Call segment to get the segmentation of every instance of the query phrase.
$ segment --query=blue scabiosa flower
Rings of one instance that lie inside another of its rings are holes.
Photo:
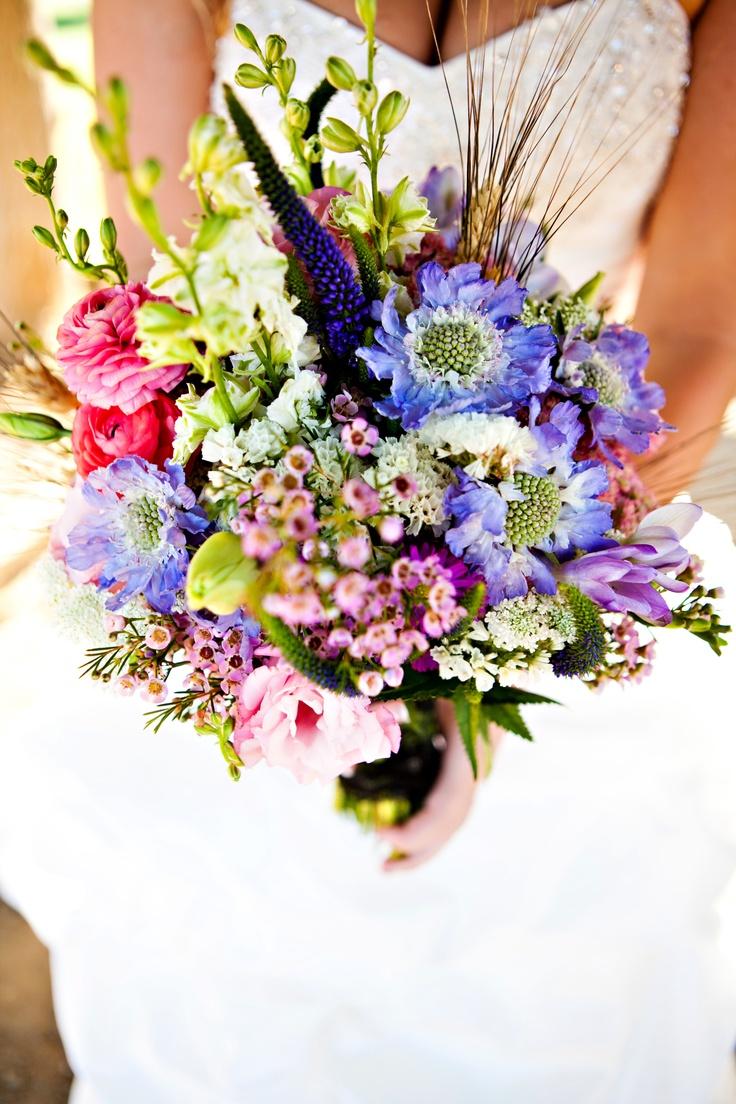
[[[503,599],[523,596],[532,588],[549,595],[557,589],[552,567],[559,561],[571,558],[578,549],[589,551],[607,546],[610,542],[603,536],[611,525],[611,507],[597,498],[607,489],[608,479],[603,465],[594,461],[574,462],[572,453],[583,431],[577,409],[571,401],[554,406],[546,423],[534,425],[539,415],[539,403],[535,401],[530,408],[530,426],[537,448],[530,461],[496,486],[474,479],[461,470],[456,472],[458,482],[446,493],[445,508],[456,524],[445,533],[445,540],[452,552],[483,571],[488,587],[488,599],[491,605]]]
[[[83,485],[82,492],[88,512],[70,532],[66,558],[68,567],[77,571],[95,570],[98,588],[109,592],[106,604],[109,609],[118,609],[135,596],[144,595],[153,610],[164,613],[172,612],[177,592],[184,583],[189,557],[186,546],[188,535],[203,534],[209,523],[204,511],[196,505],[194,493],[185,483],[183,468],[168,460],[163,471],[134,455],[116,460],[108,467],[93,471]]]
[[[649,346],[645,335],[619,325],[611,325],[603,329],[597,339],[584,345],[584,360],[563,356],[560,371],[562,385],[568,394],[578,394],[584,401],[592,403],[589,416],[594,442],[608,458],[622,466],[610,447],[617,443],[636,454],[644,453],[649,446],[650,436],[668,427],[658,414],[665,397],[661,387],[644,379],[644,373],[649,357]]]
[[[519,320],[526,293],[511,277],[498,284],[482,278],[480,265],[473,263],[457,265],[446,272],[439,264],[430,261],[416,272],[421,304],[402,321],[394,305],[398,288],[391,289],[382,305],[374,345],[357,350],[376,378],[391,381],[390,398],[376,402],[377,410],[387,416],[400,419],[404,429],[418,428],[432,412],[499,411],[527,402],[532,395],[544,392],[550,384],[550,359],[556,349],[555,339],[548,325],[524,326]]]

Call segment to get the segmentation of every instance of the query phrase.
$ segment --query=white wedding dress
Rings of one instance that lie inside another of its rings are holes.
[[[719,662],[698,639],[663,632],[656,671],[643,685],[594,696],[579,685],[555,684],[566,706],[528,709],[537,742],[506,738],[468,822],[438,857],[415,873],[381,875],[377,842],[331,811],[331,790],[299,786],[283,773],[258,768],[233,785],[213,743],[182,727],[145,733],[138,705],[76,680],[77,649],[58,642],[42,619],[26,614],[22,626],[4,630],[2,665],[11,720],[0,742],[0,891],[25,914],[50,949],[57,1018],[76,1078],[73,1104],[477,1104],[714,1104],[736,1033],[736,980],[729,956],[729,884],[736,866],[736,746],[732,711],[736,645]],[[617,273],[631,253],[671,150],[688,63],[687,21],[676,0],[601,0],[602,15],[617,14],[616,30],[582,42],[576,64],[595,62],[604,90],[593,120],[605,153],[618,126],[663,103],[639,144],[557,237],[555,258],[575,282],[603,267]],[[416,117],[395,137],[392,172],[416,174],[455,155],[441,75],[385,48],[378,72],[382,85],[408,88]],[[299,61],[299,95],[319,79],[324,54],[339,53],[361,65],[357,30],[301,1],[236,3],[237,15],[260,35],[281,30]],[[709,578],[736,586],[734,549],[723,524],[706,516],[689,542],[709,559]],[[583,19],[590,4],[539,12],[525,79],[533,80],[563,20]],[[228,40],[220,49],[220,74],[229,77],[243,53]],[[447,78],[462,105],[465,65],[450,61]],[[270,138],[275,130],[267,99],[250,96]],[[500,56],[520,40],[506,34],[495,44]]]

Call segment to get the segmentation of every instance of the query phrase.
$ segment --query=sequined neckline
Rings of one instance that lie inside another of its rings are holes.
[[[535,25],[548,21],[559,20],[562,26],[579,9],[584,14],[594,8],[603,6],[607,0],[568,0],[558,6],[541,5],[533,15],[514,27],[488,40],[485,47],[495,49],[511,44],[518,35],[532,33]],[[466,54],[459,54],[445,61],[442,65],[429,65],[418,60],[389,44],[378,40],[384,59],[393,58],[414,71],[415,75],[428,74],[430,79],[435,79],[435,74],[452,70],[460,63],[466,64]],[[359,43],[364,39],[361,29],[345,18],[335,14],[309,0],[294,0],[297,6],[308,10],[313,18],[324,21],[327,29],[339,25]],[[680,17],[685,27],[689,27],[689,19],[681,0],[640,0],[643,16],[649,16],[657,1],[670,8],[673,18]],[[474,56],[485,46],[480,45],[469,51]]]

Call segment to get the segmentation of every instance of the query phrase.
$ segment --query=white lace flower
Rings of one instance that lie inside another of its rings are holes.
[[[252,464],[259,464],[266,460],[275,458],[283,454],[287,447],[287,438],[281,426],[268,418],[260,418],[252,421],[248,427],[240,432],[235,439],[236,446],[241,449],[245,459]]]
[[[439,457],[450,457],[462,463],[467,474],[483,479],[491,473],[502,478],[512,474],[516,467],[530,462],[536,449],[536,442],[528,428],[520,426],[514,418],[497,414],[469,413],[458,413],[449,415],[433,414],[418,431],[419,438]]]
[[[527,653],[536,653],[542,645],[551,651],[558,651],[575,638],[575,621],[565,600],[560,595],[544,595],[531,591],[524,597],[505,600],[487,612],[483,622],[496,648],[511,652],[521,650]]]
[[[407,529],[408,535],[416,535],[424,525],[438,529],[446,523],[444,504],[445,493],[453,480],[451,469],[435,457],[427,446],[421,442],[415,433],[410,432],[399,438],[389,438],[378,442],[374,449],[375,465],[364,474],[364,478],[379,490],[384,500],[393,510],[410,519]],[[417,485],[416,493],[407,499],[401,497],[392,490],[391,484],[395,478],[404,475],[413,477]]]
[[[109,643],[109,637],[104,627],[105,606],[103,593],[91,584],[75,584],[71,582],[63,566],[49,555],[43,558],[39,565],[45,591],[50,605],[64,634],[77,641],[89,646]]]

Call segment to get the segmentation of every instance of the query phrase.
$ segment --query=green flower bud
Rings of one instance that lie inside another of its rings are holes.
[[[361,138],[355,130],[347,124],[333,117],[329,117],[326,124],[321,133],[321,138],[324,146],[336,152],[349,153],[360,149],[363,143]]]
[[[49,49],[41,40],[33,38],[26,42],[26,56],[38,67],[50,73],[63,82],[73,85],[82,85],[79,79],[73,71],[65,67],[61,66]]]
[[[148,196],[153,190],[161,177],[162,169],[161,163],[156,159],[151,157],[146,159],[135,169],[133,174],[135,185],[144,195]]]
[[[184,172],[194,175],[200,175],[207,172],[218,174],[225,172],[245,159],[244,151],[240,142],[228,134],[225,119],[210,113],[199,116],[190,129],[188,143],[189,160]]]
[[[375,24],[377,11],[377,0],[356,0],[355,9],[359,20],[367,30],[372,30]]]
[[[255,36],[248,26],[242,23],[237,23],[234,29],[234,33],[237,40],[243,47],[259,55],[260,51],[257,40]]]
[[[313,164],[321,161],[324,155],[324,147],[318,135],[312,135],[304,144],[304,153],[306,160]]]
[[[365,80],[361,80],[356,83],[353,88],[353,97],[358,110],[363,117],[368,117],[376,105],[378,95],[376,87],[371,81]]]
[[[385,135],[397,127],[405,116],[409,106],[409,99],[395,89],[386,95],[379,106],[376,121],[378,129]]]
[[[117,230],[114,221],[111,217],[106,217],[102,219],[100,226],[100,239],[104,250],[110,254],[114,253],[117,243]]]
[[[350,91],[358,80],[353,69],[347,61],[337,56],[331,56],[327,59],[326,66],[326,75],[327,79],[333,86],[339,90]]]
[[[296,61],[291,57],[283,57],[274,70],[274,80],[280,92],[284,95],[288,95],[292,86],[295,77],[296,69]]]
[[[123,81],[118,77],[114,77],[109,80],[106,98],[108,108],[111,116],[122,129],[125,125],[128,117],[129,109],[129,99],[127,89]]]
[[[99,122],[95,122],[90,129],[90,138],[94,149],[98,156],[108,161],[114,168],[117,164],[116,146],[113,136],[108,127]]]
[[[0,432],[15,438],[40,442],[51,442],[70,435],[70,431],[55,419],[47,415],[40,413],[22,412],[0,412]]]
[[[246,604],[258,577],[259,570],[255,562],[243,554],[240,540],[233,532],[218,532],[209,538],[198,550],[190,562],[186,584],[186,593],[189,606],[193,609],[207,608],[217,616],[227,616]]]
[[[253,89],[263,87],[270,83],[269,77],[262,69],[255,65],[250,63],[243,63],[237,69],[235,75],[235,82],[239,85],[246,88]]]
[[[90,240],[89,235],[84,228],[79,228],[75,236],[74,247],[80,261],[84,261],[90,247]]]
[[[137,328],[139,340],[143,340],[154,336],[175,335],[188,332],[193,317],[188,313],[182,310],[173,304],[162,301],[148,301],[140,306],[137,315]]]
[[[61,209],[57,209],[57,221],[59,229],[62,231],[66,229],[68,225],[69,221],[68,215],[65,210]]]
[[[285,52],[287,44],[285,39],[281,36],[277,34],[269,34],[266,39],[264,52],[266,60],[269,64],[273,65],[279,62]]]
[[[310,113],[307,104],[297,99],[292,98],[288,100],[285,108],[285,116],[289,126],[300,134],[304,132],[309,122]]]
[[[37,225],[32,228],[33,235],[39,243],[51,249],[55,252],[59,252],[59,247],[51,232],[43,226]]]

